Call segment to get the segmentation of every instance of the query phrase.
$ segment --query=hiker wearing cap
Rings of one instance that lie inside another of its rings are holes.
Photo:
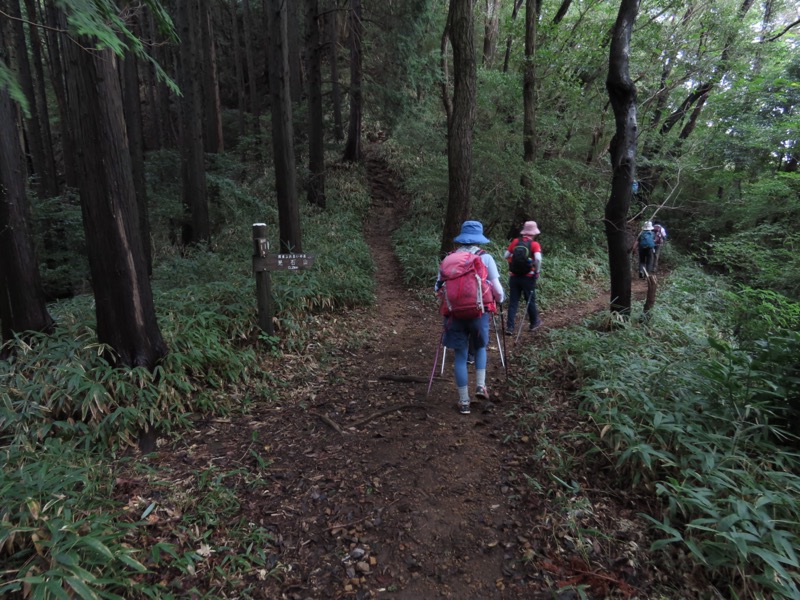
[[[541,326],[536,303],[535,290],[541,267],[542,254],[540,244],[533,238],[540,233],[536,221],[526,221],[520,232],[520,236],[511,241],[504,255],[509,264],[509,302],[506,329],[507,335],[513,335],[517,310],[521,296],[525,300],[526,304],[529,323],[529,330],[533,331]]]
[[[633,250],[634,255],[638,252],[639,259],[638,272],[640,280],[653,272],[653,264],[655,249],[655,243],[654,228],[651,221],[646,221],[634,245]]]
[[[484,236],[482,223],[476,221],[465,221],[462,225],[460,234],[453,240],[460,246],[442,261],[435,288],[442,302],[441,311],[444,316],[444,330],[442,340],[444,346],[454,351],[454,369],[455,381],[458,391],[458,406],[461,414],[469,414],[471,400],[468,385],[467,356],[470,351],[474,352],[476,371],[476,397],[485,399],[489,397],[486,385],[487,346],[489,339],[490,314],[495,312],[497,303],[503,303],[504,291],[499,279],[499,272],[493,257],[479,246],[491,242]]]

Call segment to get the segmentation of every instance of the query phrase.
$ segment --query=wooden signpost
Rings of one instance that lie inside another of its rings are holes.
[[[270,271],[282,270],[295,271],[311,267],[314,261],[314,255],[302,253],[290,253],[270,254],[267,233],[267,226],[263,223],[255,223],[252,230],[254,248],[253,255],[253,269],[256,281],[256,291],[258,310],[258,320],[260,329],[269,336],[274,336],[274,329],[272,321],[274,312],[271,291],[271,284]]]

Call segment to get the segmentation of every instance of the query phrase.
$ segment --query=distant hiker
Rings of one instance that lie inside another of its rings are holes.
[[[542,325],[538,315],[535,290],[541,267],[541,245],[533,239],[540,231],[535,221],[526,221],[520,232],[520,236],[511,241],[504,255],[509,264],[509,303],[506,327],[506,334],[513,335],[516,315],[520,298],[523,297],[526,303],[529,323],[529,330],[534,330]]]
[[[667,238],[667,232],[662,223],[653,220],[654,234],[654,244],[653,271],[657,271],[661,249]]]
[[[639,260],[639,264],[638,268],[639,278],[644,278],[653,271],[653,264],[655,249],[655,241],[654,228],[652,222],[646,221],[640,234],[637,239],[633,249],[634,254],[638,252]]]
[[[441,302],[441,311],[444,316],[444,329],[442,342],[445,347],[454,350],[454,369],[455,381],[458,391],[458,408],[462,414],[470,414],[470,395],[468,389],[467,355],[470,350],[474,351],[476,370],[476,397],[485,399],[489,397],[486,382],[487,347],[489,339],[489,328],[490,314],[495,312],[497,303],[504,302],[504,292],[499,279],[499,272],[493,257],[477,246],[491,241],[484,236],[482,223],[476,221],[465,221],[462,225],[461,232],[453,241],[461,246],[445,257],[440,266],[438,279],[435,287]]]

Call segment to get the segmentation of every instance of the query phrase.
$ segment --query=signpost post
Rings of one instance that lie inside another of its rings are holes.
[[[295,271],[311,267],[314,261],[314,255],[302,253],[290,253],[270,254],[267,233],[267,226],[263,223],[254,223],[253,228],[253,270],[255,274],[258,311],[258,320],[260,329],[269,336],[274,336],[274,329],[272,321],[274,312],[271,291],[271,284],[270,271],[282,270]]]

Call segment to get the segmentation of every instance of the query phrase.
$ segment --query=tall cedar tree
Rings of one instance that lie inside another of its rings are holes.
[[[350,110],[348,135],[343,157],[344,161],[355,162],[362,160],[362,139],[361,141],[363,104],[362,89],[362,43],[363,27],[361,9],[361,0],[350,0],[349,22],[350,26]]]
[[[202,49],[203,53],[202,67],[204,80],[203,85],[204,139],[206,152],[213,153],[220,153],[224,151],[224,145],[221,102],[218,76],[217,53],[214,26],[214,4],[203,2],[200,8]]]
[[[627,316],[631,311],[631,275],[626,225],[636,164],[637,140],[637,99],[636,90],[629,73],[629,60],[631,32],[638,13],[639,0],[622,0],[615,25],[612,31],[608,74],[606,84],[616,123],[616,131],[610,143],[610,151],[612,171],[612,185],[611,194],[605,208],[605,228],[608,246],[611,287],[610,310]]]
[[[47,332],[52,328],[53,322],[47,310],[32,239],[30,233],[30,213],[25,189],[26,173],[18,127],[17,108],[12,101],[7,88],[0,86],[0,257],[0,324],[1,342],[11,339],[14,333],[22,333],[30,330]],[[3,29],[0,25],[0,61],[7,61]],[[0,357],[5,354],[0,347]]]
[[[322,91],[319,0],[306,0],[306,51],[308,72],[309,132],[309,176],[307,188],[307,198],[309,203],[324,208],[326,204],[325,189],[324,136]]]
[[[86,50],[95,46],[95,39],[73,36],[71,40],[64,40],[63,47],[68,66],[66,72],[69,124],[77,149],[78,179],[88,257],[95,300],[98,339],[114,350],[109,359],[115,365],[154,368],[167,351],[158,326],[142,240],[138,226],[139,220],[130,153],[124,119],[117,57],[109,50]]]
[[[293,139],[292,107],[291,103],[287,29],[287,9],[285,0],[270,0],[265,3],[268,15],[269,47],[269,77],[271,105],[272,136],[276,179],[276,188],[279,219],[279,233],[281,250],[285,252],[302,252],[299,212],[296,181],[296,162]]]
[[[450,37],[453,51],[453,88],[452,115],[448,123],[448,171],[449,181],[448,200],[440,252],[443,256],[453,248],[453,239],[458,233],[461,223],[469,217],[470,206],[472,156],[472,131],[476,115],[477,77],[474,32],[474,24],[472,0],[451,0],[448,15]]]
[[[144,143],[139,80],[138,75],[138,61],[135,55],[129,51],[124,58],[122,65],[122,81],[123,107],[132,165],[135,190],[140,224],[139,223],[147,265],[148,274],[152,275],[152,256],[150,250],[150,235],[144,161]],[[129,27],[134,28],[136,23],[130,22]]]
[[[341,94],[341,90],[338,75],[338,55],[339,37],[338,32],[339,26],[338,13],[339,15],[337,0],[330,0],[331,6],[325,17],[327,26],[328,42],[329,53],[328,58],[330,67],[331,87],[331,97],[334,125],[334,138],[338,141],[344,140]]]
[[[37,102],[37,98],[28,51],[28,44],[25,36],[19,0],[10,0],[8,4],[15,41],[15,59],[21,85],[27,101],[27,113],[25,117],[25,134],[24,138],[27,150],[30,154],[33,173],[36,177],[37,187],[42,196],[52,195],[53,190],[57,194],[55,187],[55,176],[51,169],[52,163],[47,159],[39,109],[41,101]]]
[[[201,4],[199,0],[182,0],[178,5],[177,17],[180,34],[180,67],[179,78],[182,95],[181,106],[181,134],[182,142],[180,146],[183,185],[182,196],[185,214],[182,230],[182,242],[186,245],[210,241],[210,225],[205,174],[203,131],[203,108],[201,86],[203,79],[202,71],[201,32]]]
[[[35,90],[38,116],[40,120],[45,164],[44,169],[47,180],[42,186],[47,196],[57,196],[59,191],[53,139],[48,106],[42,48],[42,43],[38,26],[34,25],[40,17],[35,0],[26,0],[25,3],[29,22],[28,27],[31,55],[33,61]]]
[[[521,177],[522,194],[516,204],[512,224],[507,234],[508,238],[516,237],[524,222],[531,218],[531,211],[533,203],[533,184],[528,171],[533,168],[537,153],[537,144],[535,123],[536,109],[536,49],[538,41],[538,31],[539,13],[541,6],[541,0],[526,0],[525,19],[525,58],[523,70],[523,157],[525,168]]]

